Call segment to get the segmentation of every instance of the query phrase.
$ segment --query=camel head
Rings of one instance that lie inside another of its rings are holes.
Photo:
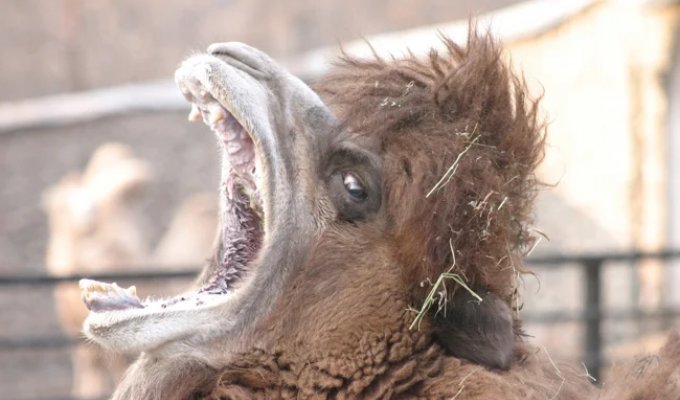
[[[144,352],[143,360],[128,374],[131,381],[164,359],[187,360],[218,373],[256,353],[281,354],[312,364],[330,358],[359,363],[373,343],[389,342],[394,360],[404,360],[438,342],[442,351],[493,367],[507,368],[518,324],[513,321],[516,276],[521,272],[521,255],[531,241],[527,226],[535,188],[534,169],[541,156],[543,126],[536,119],[536,105],[525,98],[526,86],[505,67],[493,39],[472,34],[464,47],[443,39],[444,50],[423,60],[345,59],[334,73],[319,84],[316,92],[260,51],[240,43],[217,44],[183,62],[175,76],[178,87],[192,105],[190,120],[202,120],[214,134],[221,152],[220,229],[213,256],[192,291],[171,299],[143,300],[116,286],[90,281],[82,282],[83,296],[91,311],[83,329],[89,338],[106,347],[127,353]],[[422,304],[429,298],[434,301],[429,309]],[[466,355],[466,345],[478,346]]]

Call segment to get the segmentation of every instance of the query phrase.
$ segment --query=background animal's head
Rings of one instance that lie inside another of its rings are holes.
[[[148,252],[136,219],[137,204],[141,198],[140,194],[149,186],[152,178],[150,166],[145,162],[136,158],[128,146],[118,143],[108,143],[99,147],[92,156],[83,173],[72,172],[55,185],[47,189],[43,197],[43,206],[49,218],[50,239],[47,254],[47,265],[53,273],[72,273],[78,268],[93,270],[106,265],[120,266],[138,260]]]

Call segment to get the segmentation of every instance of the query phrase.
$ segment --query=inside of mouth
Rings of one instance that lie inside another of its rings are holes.
[[[83,301],[92,312],[101,312],[152,307],[166,308],[181,305],[193,305],[198,306],[208,303],[217,295],[229,294],[238,282],[247,272],[261,248],[264,234],[262,204],[258,185],[259,181],[255,147],[251,136],[232,114],[211,97],[209,101],[194,102],[190,119],[196,120],[202,119],[216,135],[222,154],[222,173],[220,193],[220,237],[219,248],[213,261],[216,265],[206,283],[196,291],[177,296],[163,301],[139,300],[136,295],[117,286],[83,279],[80,284]]]
[[[222,177],[221,198],[222,202],[220,219],[221,239],[217,262],[220,267],[216,269],[215,276],[199,292],[215,294],[223,294],[230,290],[246,271],[249,264],[253,261],[262,245],[262,207],[259,188],[255,148],[252,138],[236,118],[217,102],[212,102],[206,107],[198,106],[203,120],[215,134],[222,149]]]

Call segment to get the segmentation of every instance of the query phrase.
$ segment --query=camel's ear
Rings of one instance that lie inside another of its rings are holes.
[[[492,37],[470,33],[467,47],[461,47],[449,39],[445,40],[449,55],[459,63],[454,70],[437,81],[433,89],[433,98],[443,115],[456,120],[474,121],[474,131],[480,134],[479,143],[496,149],[495,163],[500,169],[512,163],[514,171],[511,176],[531,174],[543,156],[545,129],[545,124],[539,116],[538,106],[541,96],[533,100],[523,76],[514,74],[512,70],[503,59],[502,48]]]
[[[512,314],[509,306],[494,293],[484,290],[474,291],[482,298],[482,302],[460,287],[452,299],[448,302],[446,310],[441,310],[435,314],[433,321],[436,339],[451,355],[477,363],[488,368],[505,370],[509,368],[512,360],[515,337]]]

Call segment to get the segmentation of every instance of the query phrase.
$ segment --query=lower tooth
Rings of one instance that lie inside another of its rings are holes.
[[[197,106],[194,104],[192,104],[191,110],[188,116],[188,120],[192,122],[197,122],[201,120],[201,113]]]

